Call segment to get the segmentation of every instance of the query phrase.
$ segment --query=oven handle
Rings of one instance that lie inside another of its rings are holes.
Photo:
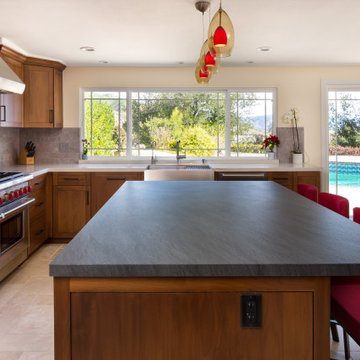
[[[35,201],[35,198],[30,198],[26,201],[22,203],[17,206],[14,207],[10,210],[0,213],[0,220],[2,220],[4,219],[13,213],[27,206]]]

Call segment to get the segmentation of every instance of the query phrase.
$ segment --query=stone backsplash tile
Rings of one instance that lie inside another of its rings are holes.
[[[16,164],[19,153],[19,129],[15,128],[0,128],[0,166],[2,167]],[[2,171],[1,169],[0,167],[0,171]]]
[[[293,143],[293,129],[290,127],[277,127],[277,135],[280,141],[280,145],[277,151],[278,155],[279,162],[284,163],[292,163],[291,152],[294,148]],[[303,154],[304,154],[304,130],[303,126],[298,128],[299,131],[300,147]]]
[[[36,145],[35,163],[38,164],[55,163],[53,164],[62,163],[77,163],[80,158],[80,128],[48,129],[39,129],[27,128],[20,130],[20,150],[24,147],[27,141],[31,141]]]

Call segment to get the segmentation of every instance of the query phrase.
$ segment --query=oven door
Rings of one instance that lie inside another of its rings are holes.
[[[26,215],[27,208],[29,204],[33,202],[36,199],[26,198],[13,203],[3,207],[0,211],[0,254],[2,254],[13,247],[19,242],[23,240],[28,233],[28,219]]]

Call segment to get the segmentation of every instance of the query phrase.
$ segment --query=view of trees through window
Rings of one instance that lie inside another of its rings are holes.
[[[274,95],[273,91],[234,91],[226,90],[200,91],[183,91],[179,90],[147,91],[120,91],[84,91],[84,135],[89,143],[89,156],[115,156],[150,157],[153,153],[160,157],[171,157],[175,155],[177,139],[181,141],[180,146],[182,153],[186,152],[187,157],[216,157],[249,155],[256,156],[263,156],[262,142],[267,135],[272,132],[273,125]],[[130,123],[132,128],[127,128]]]

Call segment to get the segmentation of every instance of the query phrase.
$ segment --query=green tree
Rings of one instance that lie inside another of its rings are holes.
[[[112,106],[100,101],[92,101],[92,108],[90,101],[85,101],[85,137],[90,141],[91,138],[90,146],[93,150],[91,154],[93,156],[97,156],[112,155],[117,148],[120,140],[119,132],[115,125],[115,114]],[[109,149],[107,150],[99,150],[101,149]]]

